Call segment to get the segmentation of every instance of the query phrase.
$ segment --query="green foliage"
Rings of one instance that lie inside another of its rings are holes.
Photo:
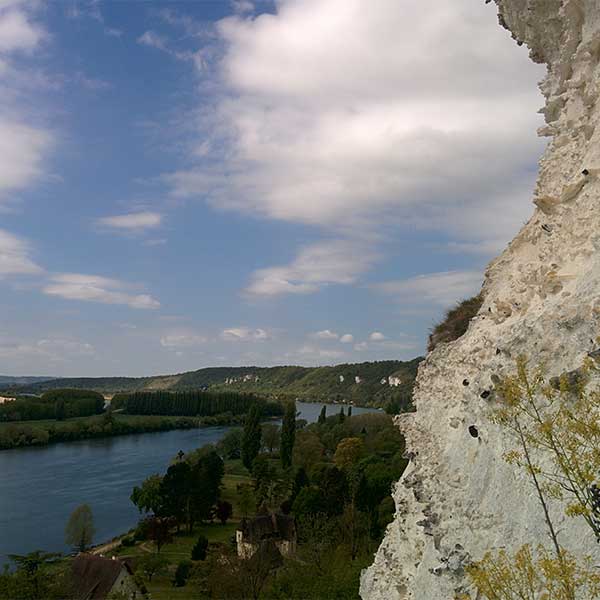
[[[232,392],[217,392],[195,391],[176,392],[164,391],[150,391],[148,392],[137,392],[130,394],[121,394],[115,397],[117,404],[122,406],[127,414],[153,415],[190,416],[212,416],[225,413],[236,415],[246,414],[253,405],[260,403],[262,412],[266,416],[276,416],[282,413],[282,407],[277,403],[263,401],[251,394]]]
[[[266,423],[261,425],[262,432],[262,436],[263,448],[271,454],[275,451],[280,448],[280,441],[281,435],[279,426],[275,424],[271,423]]]
[[[233,508],[232,504],[226,501],[218,501],[216,508],[215,515],[224,526],[228,519],[232,517],[233,513]]]
[[[430,352],[440,343],[447,343],[456,340],[466,333],[469,324],[472,318],[477,314],[483,303],[483,296],[481,293],[473,297],[461,301],[458,305],[447,312],[443,320],[434,327],[429,337],[427,350]]]
[[[258,455],[262,445],[262,432],[260,422],[262,414],[261,408],[258,403],[254,403],[247,414],[243,432],[241,457],[244,465],[248,470],[252,469],[253,462]]]
[[[143,574],[149,583],[155,575],[159,575],[166,574],[169,562],[166,558],[158,554],[145,553],[137,563],[137,571]]]
[[[200,535],[196,543],[192,549],[191,556],[192,560],[197,561],[204,561],[207,555],[208,545],[209,544],[208,540],[204,535]]]
[[[290,467],[292,463],[292,455],[295,441],[296,427],[296,409],[295,402],[291,402],[286,405],[281,430],[281,445],[280,449],[281,461],[283,467],[286,468]]]
[[[327,406],[325,405],[323,405],[318,418],[318,423],[320,424],[324,424],[326,421],[326,414]]]
[[[243,435],[243,430],[240,428],[234,428],[229,430],[217,444],[218,449],[226,459],[236,459],[241,458],[241,451]]]
[[[11,422],[50,419],[62,420],[68,418],[88,416],[103,413],[104,399],[102,395],[89,390],[60,389],[45,393],[40,397],[21,397],[15,400],[0,405],[0,421]]]
[[[65,544],[72,546],[76,551],[83,552],[92,544],[95,530],[91,508],[86,504],[82,504],[73,511],[66,526],[65,533]]]
[[[130,497],[133,504],[137,507],[140,512],[160,514],[163,500],[161,493],[162,476],[155,474],[149,477],[139,486],[135,486]]]
[[[177,566],[173,582],[173,587],[181,587],[185,586],[190,575],[192,567],[191,561],[181,561]]]

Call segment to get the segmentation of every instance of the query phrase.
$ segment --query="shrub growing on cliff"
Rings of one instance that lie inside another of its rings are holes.
[[[478,312],[483,302],[483,295],[481,293],[473,297],[461,301],[458,305],[447,312],[444,318],[441,322],[434,326],[429,336],[427,349],[430,353],[439,343],[447,343],[456,340],[466,333],[470,321]]]
[[[479,594],[490,600],[510,600],[524,598],[548,598],[554,600],[574,600],[578,598],[596,598],[600,596],[600,577],[591,558],[578,559],[561,545],[559,530],[555,527],[549,508],[549,498],[562,502],[566,516],[583,519],[600,541],[600,497],[598,476],[600,472],[600,391],[589,392],[585,389],[590,370],[598,367],[589,359],[573,378],[573,372],[548,384],[542,369],[530,370],[524,357],[517,362],[517,374],[504,379],[497,387],[500,402],[492,414],[492,420],[512,433],[517,447],[504,455],[507,462],[525,471],[533,484],[552,544],[551,551],[541,546],[534,550],[528,545],[521,547],[512,557],[503,551],[486,554],[482,561],[471,566],[467,571]]]

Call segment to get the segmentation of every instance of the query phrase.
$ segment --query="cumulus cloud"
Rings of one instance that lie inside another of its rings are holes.
[[[30,275],[42,273],[43,269],[34,262],[30,257],[31,249],[28,242],[4,230],[0,229],[0,279],[16,275]]]
[[[482,274],[478,271],[449,271],[437,273],[426,274],[403,280],[390,281],[374,285],[375,289],[392,296],[399,302],[404,303],[418,302],[444,306],[448,306],[458,301],[472,296],[480,290],[482,283]]]
[[[29,360],[37,358],[47,361],[59,362],[82,356],[90,356],[96,353],[94,346],[88,343],[73,339],[52,337],[41,339],[37,341],[28,342],[9,340],[0,338],[0,358],[7,360],[17,360],[22,359]]]
[[[98,225],[112,229],[130,232],[138,232],[159,227],[162,222],[163,216],[155,212],[145,211],[141,212],[131,213],[106,217],[101,218],[96,221]]]
[[[323,340],[336,340],[340,337],[338,334],[328,329],[320,331],[310,334],[312,338]]]
[[[39,27],[31,22],[25,11],[9,5],[5,11],[0,4],[0,53],[6,52],[23,51],[31,51],[38,45],[45,35],[43,30]]]
[[[370,333],[369,339],[370,341],[379,342],[384,341],[386,340],[386,336],[382,333],[377,331]]]
[[[253,329],[243,326],[245,327],[237,327],[225,329],[221,332],[221,338],[226,341],[231,341],[235,342],[242,341],[263,341],[269,339],[271,337],[267,331],[261,328]]]
[[[51,296],[56,296],[71,300],[87,301],[108,304],[126,305],[135,309],[156,309],[160,307],[160,303],[150,295],[144,294],[135,294],[130,292],[130,285],[118,280],[99,276],[69,273],[51,275],[50,280],[43,288],[44,293]]]
[[[218,31],[225,51],[219,65],[224,91],[215,101],[214,114],[202,120],[198,140],[209,141],[216,161],[171,173],[166,179],[177,196],[203,198],[216,207],[335,229],[392,223],[441,230],[457,241],[478,244],[493,237],[496,244],[507,240],[531,210],[527,200],[535,175],[530,167],[543,147],[535,136],[541,99],[534,83],[544,71],[529,62],[525,49],[518,49],[498,26],[493,7],[467,0],[435,0],[426,12],[419,1],[379,0],[376,10],[367,9],[363,0],[283,0],[275,4],[275,14],[231,17],[219,22]],[[269,273],[262,293],[307,293],[316,287],[307,282],[294,284],[278,271]]]
[[[335,284],[350,284],[356,282],[359,276],[373,264],[377,256],[360,244],[349,240],[334,240],[314,244],[303,248],[298,255],[289,265],[269,267],[255,271],[245,293],[254,296],[270,297],[286,294],[304,294],[316,292],[324,286]]]
[[[345,334],[341,336],[340,341],[341,343],[348,344],[353,343],[354,339],[354,336],[351,334]]]

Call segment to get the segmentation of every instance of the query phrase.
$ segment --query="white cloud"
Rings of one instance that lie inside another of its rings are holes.
[[[167,51],[167,38],[149,30],[145,32],[136,40],[139,44],[155,48],[160,50]]]
[[[38,358],[46,361],[59,362],[83,356],[90,356],[96,353],[93,345],[73,339],[67,338],[54,338],[46,338],[31,342],[15,341],[0,338],[0,358],[7,360],[18,360],[23,359],[30,360]]]
[[[201,120],[198,144],[208,141],[216,161],[171,173],[166,179],[175,195],[202,198],[214,206],[282,220],[356,230],[385,223],[441,230],[460,242],[479,244],[493,235],[495,243],[507,240],[531,210],[527,201],[535,175],[531,167],[543,147],[535,135],[541,98],[534,82],[543,75],[543,68],[530,63],[525,48],[519,49],[498,25],[493,7],[467,0],[435,0],[426,12],[419,0],[378,0],[375,8],[367,10],[362,0],[282,0],[275,4],[275,14],[232,17],[219,22],[218,30],[225,49],[219,66],[221,83],[213,114]],[[258,294],[314,292],[314,283],[294,283],[274,270]]]
[[[354,345],[354,350],[360,352],[367,350],[369,347],[367,342],[361,342]]]
[[[328,349],[324,349],[309,345],[304,345],[295,353],[291,353],[292,356],[299,356],[303,358],[303,360],[314,361],[319,361],[319,359],[339,359],[344,356],[344,352]]]
[[[386,339],[386,337],[383,333],[375,331],[377,332],[372,332],[369,337],[369,341],[379,342],[387,340]]]
[[[161,337],[160,342],[162,346],[170,349],[181,348],[189,348],[205,344],[209,339],[205,336],[192,331],[181,330],[179,331],[171,332]]]
[[[337,340],[339,336],[338,334],[328,329],[319,331],[309,335],[315,339],[326,340]]]
[[[119,280],[98,276],[68,273],[64,273],[51,276],[50,282],[43,287],[43,292],[48,295],[72,300],[87,301],[109,304],[125,305],[135,309],[156,309],[160,307],[160,303],[150,295],[144,294],[133,294],[127,291],[131,286]]]
[[[341,343],[348,344],[353,343],[354,339],[354,336],[351,334],[345,334],[341,336],[340,341]]]
[[[390,281],[374,285],[373,288],[395,297],[398,302],[407,303],[427,303],[437,305],[448,306],[458,301],[475,295],[481,289],[483,274],[477,271],[449,271],[416,276],[409,279],[394,281]]]
[[[162,222],[163,216],[155,212],[145,211],[140,212],[111,216],[97,219],[99,225],[119,230],[131,232],[142,231],[159,227]]]
[[[250,284],[246,289],[247,294],[255,296],[275,296],[285,294],[306,294],[318,291],[321,287],[332,284],[350,284],[356,282],[359,276],[370,267],[377,258],[375,254],[367,249],[361,244],[347,240],[334,240],[314,244],[306,247],[300,251],[297,257],[289,265],[272,267],[257,270],[253,273]]]
[[[3,11],[0,4],[0,38],[0,52],[29,51],[33,50],[40,42],[44,37],[44,31],[29,20],[27,15],[23,10],[14,8]]]
[[[29,275],[38,274],[44,271],[30,257],[31,248],[28,242],[4,230],[0,229],[0,279],[16,275]]]
[[[221,338],[226,341],[263,341],[271,338],[270,334],[266,330],[259,328],[255,329],[251,329],[247,327],[237,327],[225,329],[221,332]]]

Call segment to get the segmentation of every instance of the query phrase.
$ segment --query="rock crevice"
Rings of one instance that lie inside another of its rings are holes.
[[[547,534],[534,491],[525,476],[504,463],[503,454],[515,445],[506,433],[489,422],[488,415],[497,378],[514,370],[516,357],[525,353],[534,364],[543,363],[552,376],[578,369],[587,355],[598,350],[597,338],[600,332],[600,91],[600,6],[596,0],[497,0],[500,23],[510,31],[517,42],[528,46],[532,60],[547,64],[547,75],[540,87],[547,101],[543,112],[546,123],[538,134],[552,138],[540,163],[540,172],[533,200],[534,214],[503,253],[488,266],[483,287],[484,303],[464,336],[452,343],[439,345],[420,366],[415,393],[416,412],[397,417],[398,425],[405,434],[411,462],[394,491],[397,513],[371,565],[361,579],[361,597],[372,600],[449,600],[469,587],[464,568],[470,561],[480,559],[485,551],[503,548],[512,552],[525,543],[548,543]],[[573,552],[598,555],[598,546],[591,532],[579,521],[565,518],[559,505],[551,508],[561,534],[561,542]]]

